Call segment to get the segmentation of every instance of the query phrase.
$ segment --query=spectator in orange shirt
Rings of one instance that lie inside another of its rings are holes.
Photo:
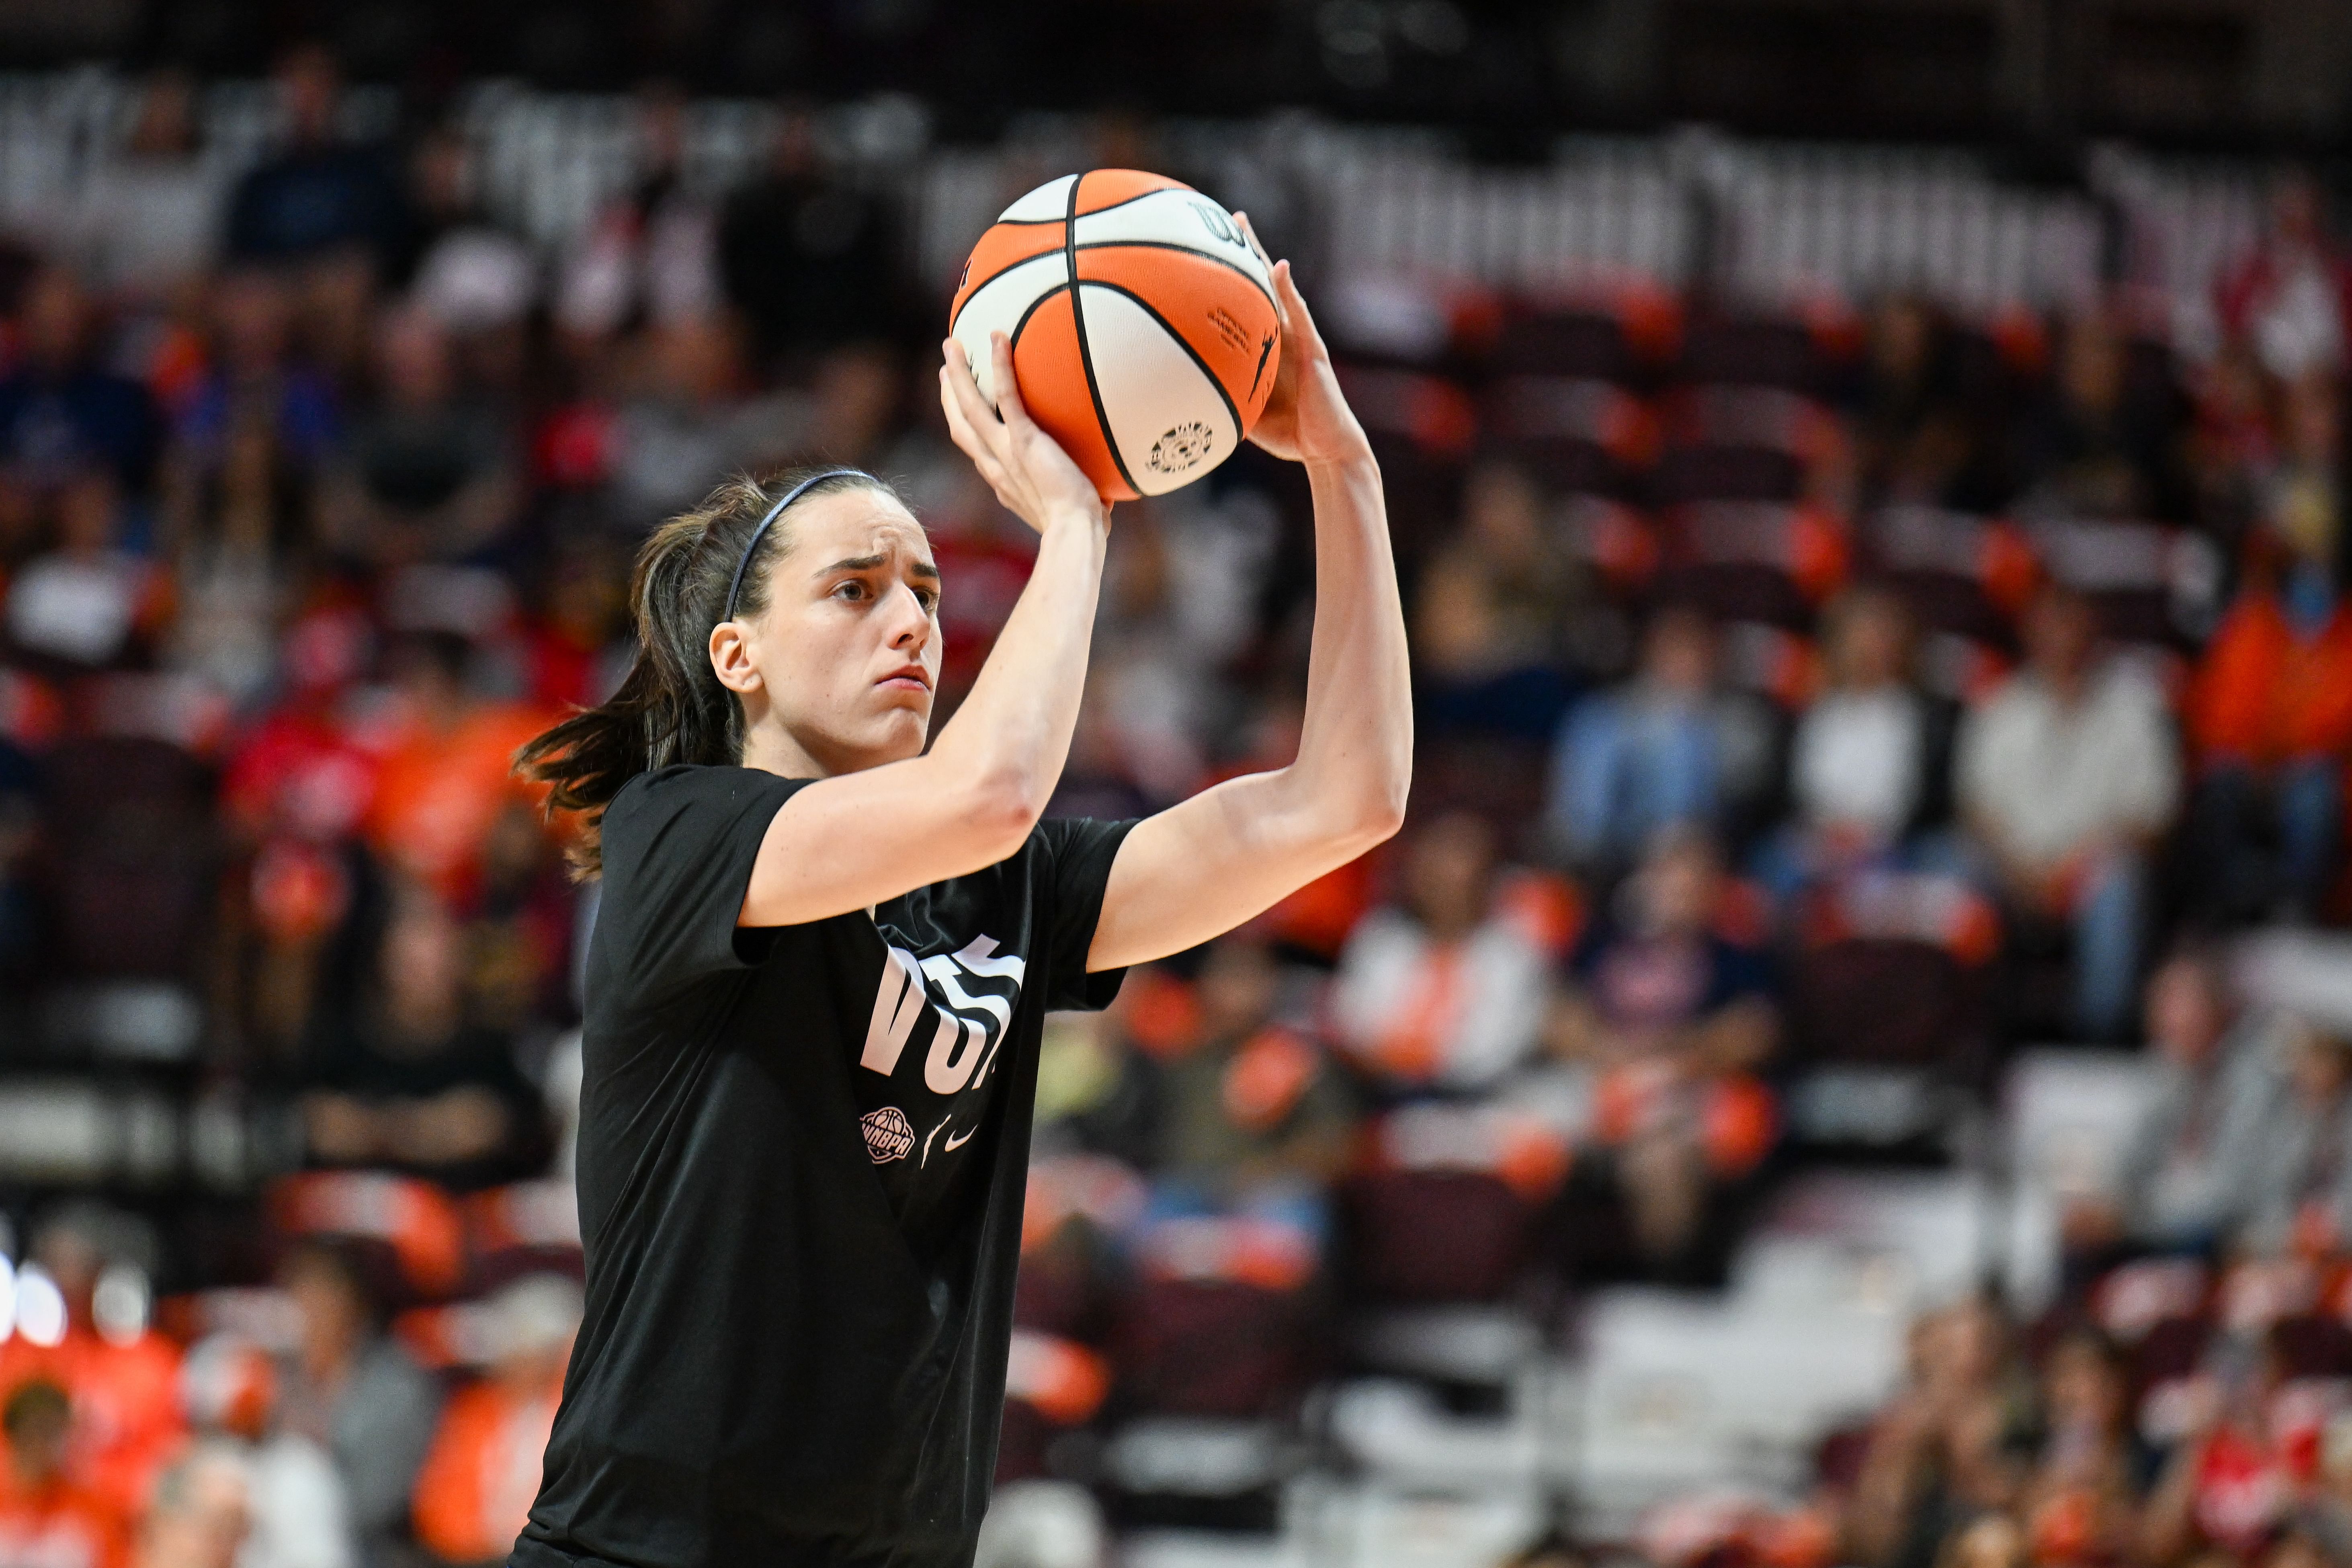
[[[42,1568],[121,1568],[123,1562],[122,1516],[107,1502],[68,1479],[66,1457],[73,1411],[67,1392],[55,1382],[37,1378],[16,1386],[0,1410],[0,1429],[5,1429],[8,1446],[7,1463],[0,1471],[0,1563]]]
[[[387,865],[428,885],[444,897],[462,902],[475,887],[483,849],[503,812],[531,807],[537,797],[511,773],[514,751],[545,727],[551,716],[527,705],[485,700],[467,685],[472,648],[463,637],[431,631],[408,637],[393,654],[394,683],[409,711],[404,732],[384,753],[363,829],[370,847]]]
[[[102,1331],[92,1310],[99,1282],[110,1263],[120,1265],[132,1247],[125,1220],[95,1205],[74,1205],[48,1217],[36,1237],[31,1257],[56,1286],[66,1308],[62,1332],[44,1344],[28,1327],[0,1345],[0,1394],[37,1380],[54,1383],[68,1394],[73,1415],[65,1460],[71,1478],[129,1518],[142,1506],[156,1472],[182,1436],[183,1426],[177,1397],[178,1352],[169,1342],[136,1324],[108,1323]]]
[[[503,1563],[526,1519],[541,1480],[541,1464],[582,1310],[581,1288],[566,1277],[537,1274],[509,1284],[488,1304],[497,1353],[488,1376],[451,1398],[415,1489],[415,1537],[436,1560],[452,1565]]]
[[[2352,743],[2352,610],[2345,605],[2329,566],[2307,549],[2273,533],[2260,536],[2251,580],[2208,645],[2187,699],[2185,719],[2200,774],[2192,807],[2191,845],[2200,873],[2193,881],[2221,919],[2240,920],[2275,910],[2295,919],[2310,919],[2323,900],[2338,867],[2344,813],[2342,770]]]

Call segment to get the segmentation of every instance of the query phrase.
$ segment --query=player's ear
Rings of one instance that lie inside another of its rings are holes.
[[[741,621],[726,620],[714,626],[709,640],[709,655],[714,673],[724,688],[740,694],[759,689],[764,681],[753,658],[753,650]]]

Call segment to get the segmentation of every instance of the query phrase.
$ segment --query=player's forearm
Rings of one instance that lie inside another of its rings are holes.
[[[1378,466],[1367,452],[1344,462],[1309,466],[1316,521],[1317,597],[1305,713],[1297,758],[1285,773],[1285,786],[1317,833],[1371,845],[1390,837],[1402,822],[1411,779],[1412,725],[1406,635]]]
[[[971,793],[978,814],[1003,824],[1017,841],[1040,816],[1065,765],[1083,691],[1105,553],[1108,521],[1100,512],[1058,518],[1043,531],[1033,573],[968,697],[932,749],[929,761],[955,788]]]

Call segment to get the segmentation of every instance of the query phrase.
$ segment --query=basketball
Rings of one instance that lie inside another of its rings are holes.
[[[950,332],[967,354],[983,396],[995,403],[990,334],[1007,333],[1021,397],[1031,416],[1066,449],[1108,501],[1167,493],[1198,479],[1232,456],[1261,414],[1279,367],[1280,331],[1269,268],[1225,208],[1177,180],[1133,170],[1098,170],[1053,180],[1015,201],[976,244],[950,308]]]

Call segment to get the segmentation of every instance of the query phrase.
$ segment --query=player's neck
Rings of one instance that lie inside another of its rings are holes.
[[[824,778],[847,770],[825,765],[795,738],[779,727],[755,723],[746,736],[741,755],[742,765],[789,778]]]
[[[824,744],[822,737],[801,737],[782,726],[763,721],[753,723],[746,736],[741,754],[742,765],[793,779],[820,779],[858,773],[897,759],[893,753],[875,754],[848,748]]]

